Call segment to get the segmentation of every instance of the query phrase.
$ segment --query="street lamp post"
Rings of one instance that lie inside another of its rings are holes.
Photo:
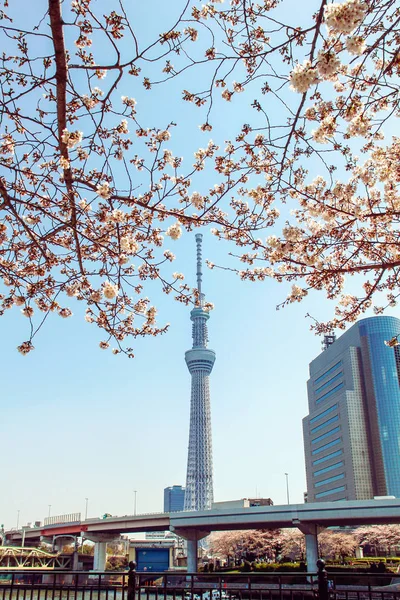
[[[21,510],[17,510],[17,523],[16,528],[18,531],[19,527],[20,511]]]
[[[50,503],[48,506],[49,511],[48,509],[48,518],[50,518],[51,513],[51,509],[52,505]]]
[[[287,502],[288,506],[290,504],[289,493],[289,486],[288,477],[288,473],[285,473],[286,481],[286,486],[287,498]]]
[[[87,520],[88,508],[88,499],[86,496],[85,501],[85,520]]]
[[[136,516],[137,512],[136,513],[137,507],[137,490],[134,490],[134,516]]]

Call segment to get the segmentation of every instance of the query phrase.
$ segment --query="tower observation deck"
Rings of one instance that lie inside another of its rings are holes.
[[[208,311],[204,309],[204,295],[201,288],[202,278],[202,234],[196,234],[197,258],[197,287],[199,294],[197,303],[191,312],[193,347],[185,353],[185,360],[191,376],[191,393],[190,422],[186,488],[184,509],[188,511],[193,510],[205,510],[210,509],[213,501],[213,485],[212,442],[209,379],[216,357],[215,352],[207,348],[208,337],[207,326],[209,315]]]

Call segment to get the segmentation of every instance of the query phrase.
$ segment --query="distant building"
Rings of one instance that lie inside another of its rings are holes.
[[[250,507],[263,506],[268,506],[273,505],[273,501],[269,498],[249,498],[248,501],[249,501],[249,505]]]
[[[212,510],[226,510],[240,508],[246,508],[260,506],[266,506],[273,505],[272,499],[268,498],[269,499],[259,498],[255,499],[243,498],[244,499],[218,502],[214,502],[212,505]]]
[[[237,500],[233,500],[218,502],[213,502],[212,507],[211,505],[212,510],[226,510],[240,508],[247,508],[251,505],[249,505],[249,501],[246,499],[241,499]]]
[[[336,340],[328,340],[322,353],[311,362],[308,390],[309,415],[303,419],[303,430],[307,479],[307,502],[363,499],[391,495],[400,498],[400,445],[399,441],[400,419],[400,346],[388,347],[384,342],[400,335],[400,319],[382,316],[362,319]]]
[[[164,489],[164,512],[172,512],[183,511],[184,507],[185,497],[185,488],[179,485],[174,485]]]

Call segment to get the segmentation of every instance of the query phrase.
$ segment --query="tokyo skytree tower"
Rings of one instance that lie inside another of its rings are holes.
[[[202,234],[196,234],[197,258],[197,287],[199,294],[198,303],[191,312],[193,345],[191,350],[185,352],[185,360],[191,376],[191,397],[190,420],[186,488],[184,510],[205,510],[210,509],[213,501],[213,480],[211,423],[209,379],[216,357],[215,352],[207,348],[208,337],[207,330],[207,322],[210,314],[204,308],[204,295],[201,290],[202,274]]]

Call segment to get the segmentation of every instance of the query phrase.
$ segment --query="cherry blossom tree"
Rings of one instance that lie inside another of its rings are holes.
[[[214,533],[209,537],[210,545],[209,545],[211,554],[226,559],[228,562],[236,557],[240,554],[240,558],[242,558],[242,544],[243,536],[248,532],[242,531],[228,531],[224,532]]]
[[[210,549],[212,554],[224,557],[229,561],[230,559],[247,560],[251,561],[256,559],[275,558],[275,550],[278,544],[281,544],[281,534],[280,530],[242,530],[238,531],[230,531],[212,534],[210,544]]]
[[[390,554],[392,547],[400,545],[400,526],[395,524],[391,525],[376,525],[361,527],[355,531],[355,535],[360,546],[369,545],[375,547],[375,554],[377,554],[377,547],[386,547]]]
[[[297,528],[289,528],[281,530],[281,536],[282,552],[285,557],[290,555],[299,560],[304,560],[306,548],[305,543],[305,537],[303,533]]]
[[[312,290],[322,291],[337,302],[336,314],[330,321],[313,325],[318,332],[344,327],[377,301],[376,314],[398,302],[400,141],[393,135],[399,111],[399,10],[394,0],[345,0],[341,3],[313,0],[298,25],[290,15],[290,0],[233,0],[227,5],[211,0],[201,5],[192,0],[175,3],[168,12],[169,22],[155,32],[125,0],[83,1],[39,0],[35,5],[35,23],[30,13],[5,0],[0,15],[4,51],[1,60],[1,92],[0,189],[2,216],[0,227],[0,276],[4,285],[0,297],[0,314],[17,305],[30,325],[28,339],[17,348],[23,355],[33,350],[33,338],[51,313],[70,319],[74,299],[86,304],[86,320],[104,330],[103,350],[115,343],[114,353],[133,355],[131,338],[164,333],[168,326],[156,324],[157,310],[147,295],[153,281],[182,303],[199,302],[198,292],[188,287],[181,272],[170,273],[174,245],[183,232],[210,225],[217,238],[229,241],[241,266],[220,266],[234,270],[244,280],[292,281],[292,289],[283,305],[301,300]],[[162,126],[150,123],[131,91],[141,89],[152,95],[176,94],[174,101],[193,104],[193,122],[184,124],[189,137],[199,124],[206,141],[192,156],[182,157],[174,143],[176,124],[167,120]],[[234,123],[229,141],[208,139],[226,104],[236,104],[244,122]],[[348,294],[345,285],[347,275],[358,275],[359,294]]]
[[[355,550],[358,544],[357,537],[354,533],[348,533],[340,531],[325,529],[318,535],[318,542],[321,556],[328,557],[340,557],[343,562],[346,556],[354,556]]]

